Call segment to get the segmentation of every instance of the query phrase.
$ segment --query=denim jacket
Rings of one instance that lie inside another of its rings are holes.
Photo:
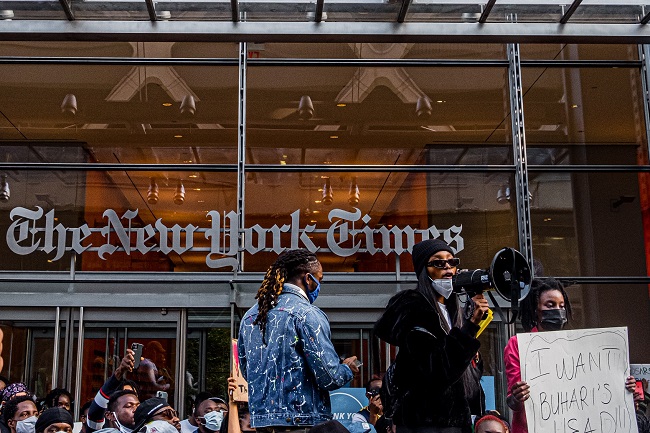
[[[258,314],[258,305],[253,306],[243,317],[239,330],[238,353],[241,372],[248,382],[248,393],[252,427],[285,426],[312,426],[326,421],[332,418],[330,400],[328,391],[338,389],[351,380],[353,375],[349,367],[340,363],[330,338],[330,329],[327,317],[320,309],[310,304],[298,287],[285,285],[275,307],[268,312],[266,331],[267,346],[263,344],[261,331],[258,325],[253,324]]]

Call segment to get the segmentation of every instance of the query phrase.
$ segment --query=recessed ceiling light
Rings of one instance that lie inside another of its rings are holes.
[[[174,138],[182,138],[183,136],[184,135],[176,134],[178,135],[174,135]]]
[[[168,102],[166,102],[162,104],[164,107],[168,107],[172,106],[172,103]]]
[[[438,100],[435,102],[440,103],[444,103],[447,101],[443,100]]]
[[[339,103],[335,106],[340,107],[345,107],[348,105],[344,103]]]
[[[317,210],[315,210],[311,212],[314,214],[317,214],[321,212]]]
[[[281,160],[280,163],[280,165],[286,165],[287,164],[285,160]]]
[[[317,203],[321,203],[321,200],[316,200],[313,202]]]
[[[195,188],[192,190],[197,191],[201,191],[201,188]]]
[[[202,200],[198,200],[197,203],[203,203],[206,201]]]
[[[330,139],[337,139],[340,137],[336,135],[332,135],[331,137],[330,135]]]
[[[191,174],[193,175],[190,175],[187,177],[191,178],[195,178],[199,177],[195,174]]]
[[[576,104],[574,104],[570,107],[573,108],[578,108],[578,105]]]

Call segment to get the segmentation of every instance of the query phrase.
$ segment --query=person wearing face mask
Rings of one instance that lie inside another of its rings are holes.
[[[74,421],[70,412],[60,407],[55,407],[47,409],[41,413],[35,425],[35,433],[72,433],[73,431]]]
[[[218,397],[210,397],[200,402],[197,407],[195,417],[198,422],[198,433],[212,433],[220,431],[225,415],[228,411],[228,407],[225,401]]]
[[[561,330],[571,317],[571,303],[562,283],[552,278],[542,280],[537,278],[532,281],[530,293],[521,303],[520,316],[522,326],[525,332],[540,332]],[[524,401],[529,398],[529,385],[521,379],[520,361],[517,335],[510,338],[504,350],[504,358],[508,387],[506,402],[513,412],[512,425],[512,433],[527,433],[527,423],[524,405]]]
[[[35,426],[38,415],[38,410],[32,396],[19,396],[8,402],[5,406],[3,412],[3,417],[5,422],[11,433],[35,433]]]
[[[175,410],[169,405],[165,399],[154,397],[142,402],[135,411],[134,416],[135,425],[133,429],[133,433],[180,433],[181,429],[180,420]]]
[[[479,329],[479,323],[488,309],[488,302],[481,293],[466,301],[466,310],[459,296],[452,292],[452,284],[437,284],[435,280],[452,279],[460,263],[453,250],[447,243],[438,239],[428,239],[414,245],[412,251],[412,261],[418,280],[416,288],[400,292],[391,298],[384,313],[375,324],[375,334],[384,341],[400,347],[390,375],[385,375],[382,387],[382,402],[389,387],[398,390],[383,408],[385,416],[392,418],[397,433],[469,433],[473,427],[468,399],[475,394],[475,387],[480,386],[472,374],[470,365],[480,346],[476,336]]]
[[[326,315],[313,304],[319,293],[323,276],[322,266],[315,254],[305,249],[283,251],[268,270],[256,297],[258,302],[246,312],[241,321],[238,344],[239,365],[243,376],[248,382],[249,409],[251,414],[251,425],[259,431],[303,430],[332,418],[331,407],[328,391],[337,389],[349,382],[358,371],[355,355],[340,362],[331,340],[330,326]]]

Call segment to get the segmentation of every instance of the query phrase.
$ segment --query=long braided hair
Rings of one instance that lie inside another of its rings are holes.
[[[318,270],[319,262],[315,254],[305,249],[297,249],[293,250],[288,250],[280,254],[277,259],[268,269],[262,284],[257,293],[258,307],[259,311],[257,317],[253,323],[255,325],[259,325],[262,335],[264,344],[266,344],[266,327],[268,312],[275,307],[278,298],[283,289],[284,283],[297,275],[314,272]]]
[[[562,295],[564,299],[564,305],[568,320],[571,320],[572,314],[571,306],[568,295],[561,281],[551,278],[542,279],[536,278],[532,281],[530,293],[521,303],[520,316],[522,326],[526,332],[530,332],[537,324],[537,310],[540,298],[542,294],[548,291],[555,290],[559,291]]]

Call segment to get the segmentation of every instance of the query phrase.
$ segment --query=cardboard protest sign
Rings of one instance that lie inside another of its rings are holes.
[[[518,340],[522,379],[530,385],[530,397],[525,403],[525,407],[529,432],[544,433],[638,433],[632,394],[625,389],[625,380],[629,373],[629,357],[627,327],[518,334]]]
[[[248,386],[246,381],[243,377],[239,365],[239,360],[238,353],[237,340],[233,338],[231,342],[232,358],[232,376],[236,378],[237,382],[237,387],[232,396],[233,401],[238,402],[248,402]]]

